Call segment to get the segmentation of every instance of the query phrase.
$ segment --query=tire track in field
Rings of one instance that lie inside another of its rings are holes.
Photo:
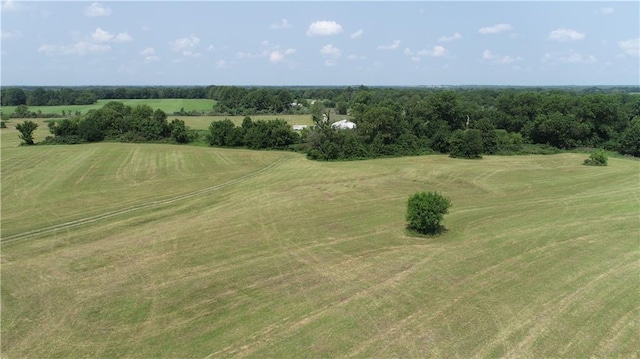
[[[220,190],[256,177],[261,174],[275,168],[284,162],[290,159],[290,157],[279,159],[278,160],[258,170],[223,183],[177,196],[145,203],[88,217],[62,223],[30,231],[9,236],[0,239],[0,244],[6,244],[41,235],[75,227],[141,210],[170,204],[188,199],[211,192]]]

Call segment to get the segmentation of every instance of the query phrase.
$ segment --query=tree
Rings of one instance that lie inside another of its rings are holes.
[[[33,137],[33,133],[38,126],[37,124],[31,121],[26,121],[15,125],[16,129],[20,132],[19,138],[24,141],[24,144],[29,145],[34,145]]]
[[[599,166],[607,166],[608,157],[603,149],[598,149],[591,153],[590,158],[586,159],[585,158],[584,165]]]
[[[482,132],[476,129],[464,130],[466,131],[458,130],[454,131],[449,140],[450,148],[450,157],[457,158],[467,158],[469,159],[482,158],[483,145]]]
[[[451,206],[451,200],[436,192],[418,192],[408,198],[406,219],[409,223],[408,228],[422,234],[435,234],[443,230],[441,223],[445,214],[447,214],[448,210]]]
[[[171,138],[177,143],[185,143],[189,142],[189,136],[187,128],[185,125],[184,121],[177,119],[173,119],[170,124],[171,134]]]
[[[640,157],[640,116],[632,121],[624,132],[620,143],[619,153],[626,154],[631,155],[636,157]]]

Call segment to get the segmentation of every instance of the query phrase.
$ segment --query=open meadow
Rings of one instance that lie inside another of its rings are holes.
[[[62,115],[64,110],[67,115],[79,111],[83,114],[92,109],[98,109],[102,107],[107,103],[112,101],[121,102],[128,106],[136,106],[142,104],[150,105],[154,109],[160,109],[169,114],[180,111],[182,108],[185,111],[190,111],[207,112],[212,111],[215,101],[208,99],[116,99],[110,100],[100,99],[95,104],[87,105],[72,105],[50,106],[28,106],[30,112],[36,112],[40,111],[44,114],[55,114]],[[4,106],[1,111],[6,114],[10,114],[14,113],[17,106]]]
[[[640,161],[610,157],[608,167],[583,166],[584,154],[563,154],[544,156],[486,156],[481,160],[461,160],[439,155],[346,162],[314,162],[297,153],[154,144],[99,143],[82,145],[20,147],[12,119],[10,128],[1,130],[2,211],[1,296],[2,309],[1,352],[6,358],[219,358],[223,357],[280,358],[569,357],[640,357]],[[425,190],[438,191],[450,198],[453,205],[443,223],[449,231],[437,237],[411,237],[405,229],[406,200],[412,193]],[[35,134],[36,142],[48,134],[44,125]]]

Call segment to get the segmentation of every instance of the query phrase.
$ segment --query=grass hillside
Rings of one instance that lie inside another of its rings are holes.
[[[607,167],[582,166],[585,155],[486,157],[478,161],[431,156],[330,163],[308,161],[302,155],[284,152],[219,149],[171,145],[104,143],[88,145],[17,147],[15,129],[2,129],[2,273],[1,296],[2,303],[1,352],[8,358],[207,358],[230,357],[274,358],[509,357],[636,357],[640,355],[639,248],[640,161],[612,158]],[[438,237],[421,238],[408,236],[405,230],[406,199],[421,190],[436,190],[451,198],[453,206],[443,222],[449,231]]]

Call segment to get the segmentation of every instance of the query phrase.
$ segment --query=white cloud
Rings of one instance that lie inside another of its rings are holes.
[[[117,42],[125,42],[132,41],[133,39],[129,34],[125,32],[126,33],[120,33],[115,36],[114,41]]]
[[[97,44],[86,41],[80,41],[76,43],[69,45],[60,45],[46,44],[39,47],[38,50],[39,53],[43,53],[49,55],[53,55],[57,54],[62,55],[78,55],[97,54],[104,53],[110,50],[112,48],[108,45],[104,44]]]
[[[311,24],[307,32],[307,36],[323,36],[334,35],[338,34],[342,32],[342,26],[334,21],[316,21]]]
[[[160,57],[156,55],[154,48],[150,47],[148,47],[139,52],[144,58],[144,63],[148,63],[160,60]]]
[[[582,63],[585,64],[592,64],[597,62],[597,58],[593,55],[584,56],[581,54],[570,49],[567,53],[546,53],[544,56],[542,61],[546,63],[576,64]]]
[[[362,37],[363,33],[364,33],[362,29],[360,29],[350,35],[350,38],[353,39],[357,39]]]
[[[227,65],[226,61],[225,61],[221,59],[216,62],[216,67],[219,68],[225,68]]]
[[[447,51],[443,46],[442,46],[436,45],[438,46],[434,46],[431,50],[426,49],[418,51],[417,55],[421,56],[440,57],[446,55]]]
[[[325,63],[324,61],[325,66],[335,66],[337,62],[336,61],[337,59],[341,57],[342,52],[343,51],[331,44],[326,44],[328,45],[323,46],[321,50],[320,51],[321,55],[325,58]]]
[[[349,60],[353,60],[357,59],[357,55],[353,54],[350,55],[346,58]]]
[[[192,50],[199,44],[200,40],[199,38],[193,35],[189,35],[191,36],[187,38],[180,38],[169,42],[172,51],[177,52],[182,52],[184,56],[189,56],[192,54]]]
[[[201,56],[201,53],[189,51],[190,50],[185,50],[187,51],[182,51],[182,55],[185,57],[190,58],[197,58]]]
[[[505,24],[501,23],[502,24],[498,24],[488,27],[484,27],[479,29],[478,32],[482,34],[493,34],[511,30],[514,28],[509,24]]]
[[[412,59],[410,60],[414,62],[418,62],[422,59],[421,58],[417,56],[413,56],[409,59]]]
[[[403,54],[407,55],[408,56],[412,56],[414,54],[412,50],[409,48],[405,48],[403,52]]]
[[[288,21],[288,20],[283,18],[280,23],[275,23],[270,26],[270,28],[275,30],[282,29],[287,29],[292,27],[292,26]]]
[[[450,36],[444,36],[439,38],[438,41],[439,42],[448,42],[456,40],[462,39],[462,35],[461,35],[457,32]]]
[[[638,57],[640,56],[640,38],[634,38],[636,39],[632,39],[618,42],[619,47],[623,50],[626,55],[628,55]]]
[[[150,47],[148,47],[140,51],[140,55],[145,56],[150,56],[155,54],[155,52],[154,48]]]
[[[327,44],[321,49],[320,53],[324,56],[335,58],[339,58],[341,55],[342,51],[338,48],[331,44]]]
[[[549,39],[562,42],[580,40],[584,39],[586,35],[577,31],[572,29],[567,29],[562,28],[551,31],[549,34]]]
[[[399,40],[394,40],[392,44],[386,45],[380,45],[376,48],[379,50],[396,50],[400,45],[401,41]]]
[[[4,0],[0,5],[0,11],[4,13],[5,12],[15,12],[25,10],[29,8],[23,4],[22,2],[18,2],[11,0]]]
[[[284,54],[278,50],[275,50],[271,52],[269,56],[269,61],[273,63],[278,63],[284,60]]]
[[[498,54],[492,53],[492,52],[488,50],[484,50],[482,54],[483,61],[484,60],[489,61],[496,64],[508,64],[512,63],[517,60],[519,60],[522,58],[514,58],[508,55],[504,56]]]
[[[296,51],[295,49],[289,48],[290,49],[286,49],[284,52],[284,54],[289,55],[295,53]]]
[[[210,45],[207,47],[207,51],[210,52],[216,51],[216,47],[214,45]]]
[[[120,33],[116,35],[111,34],[107,31],[106,31],[98,27],[91,35],[91,39],[96,42],[126,42],[134,39],[127,33]]]
[[[610,14],[614,12],[614,9],[611,7],[601,7],[598,11],[598,13],[603,14]]]
[[[0,31],[0,38],[3,39],[7,39],[20,38],[22,35],[23,34],[19,31]]]
[[[94,17],[107,16],[111,14],[111,9],[105,7],[96,2],[92,3],[92,4],[85,8],[84,12],[85,16],[90,17]]]

